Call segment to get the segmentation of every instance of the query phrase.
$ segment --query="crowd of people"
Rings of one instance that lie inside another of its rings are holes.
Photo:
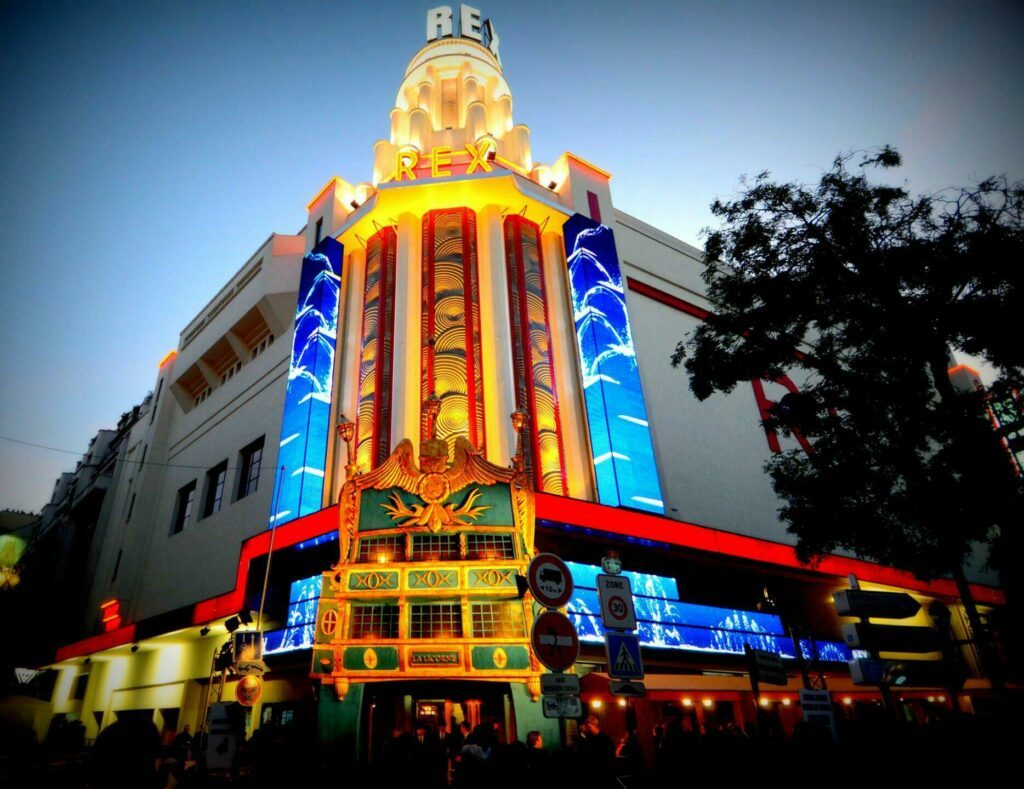
[[[453,721],[448,725],[419,722],[409,730],[395,730],[360,762],[354,759],[355,748],[319,744],[315,715],[296,719],[287,725],[263,725],[247,740],[239,739],[230,770],[207,769],[206,743],[186,726],[160,736],[151,719],[124,716],[105,728],[91,748],[82,744],[82,728],[73,721],[57,721],[45,744],[7,739],[0,750],[0,786],[60,786],[78,789],[243,786],[300,786],[342,776],[352,785],[415,786],[419,789],[537,789],[575,787],[590,789],[641,789],[680,786],[683,779],[739,778],[783,774],[798,766],[809,775],[832,773],[840,765],[868,754],[888,754],[897,761],[886,766],[888,776],[896,775],[900,764],[911,766],[919,778],[927,768],[945,769],[946,757],[954,753],[986,753],[988,762],[1014,757],[1022,728],[1016,716],[1005,713],[943,720],[923,727],[897,721],[845,722],[837,744],[828,730],[800,724],[788,738],[763,727],[714,726],[698,731],[672,718],[642,730],[633,727],[620,737],[610,737],[595,714],[567,727],[565,745],[547,742],[540,731],[519,732],[521,739],[508,738],[499,723],[486,721],[474,727]]]

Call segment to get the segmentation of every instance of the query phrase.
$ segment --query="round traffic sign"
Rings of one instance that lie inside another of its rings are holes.
[[[625,620],[628,614],[629,609],[625,601],[622,597],[616,595],[609,598],[608,609],[611,615],[617,620]]]
[[[548,553],[541,553],[532,560],[528,569],[527,576],[530,589],[538,603],[548,608],[559,608],[565,605],[572,596],[573,588],[573,582],[571,574],[565,562],[556,555]]]
[[[534,623],[531,635],[531,641],[534,652],[538,660],[551,671],[564,671],[573,665],[578,657],[580,642],[574,626],[569,618],[560,612],[548,611],[540,614]]]
[[[249,707],[254,705],[261,698],[263,684],[261,678],[253,673],[242,677],[239,681],[236,687],[236,700],[243,706]]]

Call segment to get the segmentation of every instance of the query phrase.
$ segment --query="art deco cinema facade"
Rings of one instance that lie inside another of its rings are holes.
[[[761,704],[787,730],[798,720],[802,669],[824,679],[847,715],[873,715],[879,692],[852,684],[831,595],[854,572],[866,588],[898,588],[949,605],[961,634],[963,617],[952,581],[921,582],[897,570],[838,555],[808,569],[798,563],[761,465],[771,452],[799,447],[796,441],[764,431],[760,419],[770,403],[798,384],[782,377],[698,404],[668,360],[677,341],[715,309],[702,295],[700,252],[614,208],[608,172],[570,152],[550,164],[533,161],[528,127],[516,123],[492,25],[471,8],[429,12],[426,44],[410,61],[398,90],[388,136],[374,145],[371,180],[356,185],[334,176],[308,204],[308,224],[299,235],[273,234],[183,331],[176,351],[161,363],[154,395],[121,433],[113,484],[88,556],[87,630],[58,649],[52,714],[81,718],[91,737],[127,710],[149,711],[164,728],[196,727],[212,699],[234,700],[237,678],[211,670],[229,619],[261,609],[268,674],[245,722],[249,733],[268,722],[315,719],[322,737],[346,742],[360,758],[370,758],[387,735],[419,719],[498,720],[511,736],[538,727],[557,740],[559,730],[538,711],[539,666],[528,647],[533,608],[514,583],[536,549],[555,552],[571,563],[577,589],[568,611],[583,642],[584,699],[614,734],[631,721],[643,731],[673,715],[694,727],[749,720],[755,711],[743,655],[745,643],[783,656],[791,681],[766,693]],[[626,702],[610,696],[594,580],[600,558],[617,550],[632,577],[647,672],[647,697]],[[968,708],[988,692],[972,652],[963,650],[969,678],[958,698],[943,687],[906,690],[901,709],[919,717],[956,703]],[[999,609],[1003,595],[990,579],[976,574],[975,593],[987,611]],[[913,622],[928,625],[927,604]]]

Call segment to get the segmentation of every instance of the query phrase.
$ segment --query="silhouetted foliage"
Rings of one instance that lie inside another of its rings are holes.
[[[1024,185],[993,177],[975,187],[913,198],[903,188],[873,182],[869,175],[900,165],[899,153],[888,147],[865,154],[839,156],[815,186],[773,182],[766,172],[744,183],[740,195],[711,207],[722,226],[707,232],[704,276],[715,313],[677,348],[673,364],[685,361],[692,391],[700,400],[760,377],[807,375],[799,396],[784,398],[767,425],[787,434],[797,427],[813,445],[812,455],[796,449],[772,456],[765,467],[784,505],[779,513],[798,540],[798,555],[805,561],[837,549],[910,570],[924,578],[951,572],[958,576],[974,541],[987,542],[1012,526],[1019,530],[1021,490],[1008,456],[988,422],[982,394],[955,390],[947,373],[951,347],[980,356],[1001,370],[999,387],[1024,382],[1024,348],[1019,333],[1024,310]]]

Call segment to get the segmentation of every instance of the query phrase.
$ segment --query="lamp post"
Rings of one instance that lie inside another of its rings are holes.
[[[516,451],[513,457],[513,468],[517,471],[521,472],[525,470],[525,461],[523,449],[523,431],[528,421],[528,413],[518,407],[510,416],[516,435]]]
[[[342,414],[339,417],[337,428],[339,437],[345,442],[347,450],[347,462],[345,466],[346,475],[346,479],[350,479],[355,475],[357,470],[354,441],[355,429],[355,425]]]

